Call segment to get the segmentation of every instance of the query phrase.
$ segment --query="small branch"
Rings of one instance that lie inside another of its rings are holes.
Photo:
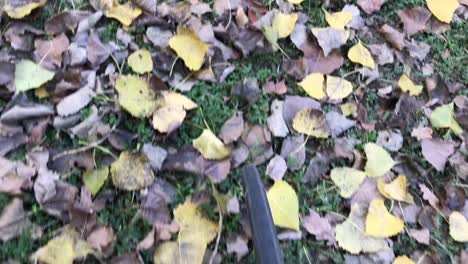
[[[219,216],[218,229],[218,233],[216,241],[215,247],[212,254],[210,259],[209,264],[213,264],[214,259],[217,253],[220,241],[222,229],[223,223],[223,216],[221,210],[219,210]]]
[[[110,133],[100,139],[85,146],[69,150],[64,151],[52,157],[52,160],[56,160],[65,156],[75,154],[86,151],[88,150],[96,147],[102,143],[107,139],[110,134]],[[116,156],[114,155],[112,154],[112,156]]]

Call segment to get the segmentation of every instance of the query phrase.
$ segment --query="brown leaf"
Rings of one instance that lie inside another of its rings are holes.
[[[381,6],[384,4],[385,0],[358,0],[357,3],[367,14],[371,14],[375,12],[380,10]]]
[[[247,243],[248,241],[242,237],[238,235],[235,239],[231,238],[226,242],[227,249],[227,253],[230,254],[234,253],[236,256],[238,262],[245,256],[249,253],[249,251]]]
[[[284,139],[282,143],[281,151],[281,155],[287,162],[287,167],[293,171],[298,170],[302,167],[305,162],[306,153],[303,134],[298,136],[290,136]]]
[[[275,155],[270,161],[267,166],[266,169],[265,174],[269,176],[271,179],[276,180],[281,180],[284,176],[287,170],[287,166],[286,162],[283,157],[279,156],[280,155]]]
[[[74,31],[78,24],[78,21],[87,16],[89,16],[89,11],[64,11],[52,17],[46,21],[45,25],[45,29],[46,33],[50,35],[54,35],[67,32],[68,31]]]
[[[260,91],[259,86],[257,80],[252,78],[253,79],[247,79],[240,83],[237,83],[232,86],[231,93],[232,95],[240,97],[242,101],[246,102],[249,104],[254,104],[257,100],[260,94]]]
[[[332,50],[336,49],[341,47],[345,42],[344,35],[345,37],[345,31],[341,29],[327,28],[323,28],[325,29],[320,29],[316,30],[312,29],[313,34],[316,38],[319,44],[322,49],[325,56],[328,56]]]
[[[148,12],[154,14],[156,13],[157,5],[157,0],[132,0],[132,2],[136,4],[143,9],[143,10]]]
[[[430,51],[430,47],[427,43],[423,42],[419,42],[412,39],[411,42],[406,42],[407,44],[406,46],[410,55],[410,57],[418,59],[419,61],[423,61],[426,58]]]
[[[413,223],[411,224],[417,223],[418,220],[418,216],[421,211],[421,207],[414,204],[409,204],[401,203],[401,208],[398,206],[394,207],[393,212],[394,215],[401,218],[405,223]]]
[[[449,210],[454,211],[462,211],[465,205],[465,195],[464,190],[451,184],[445,186],[445,193],[444,206],[448,208]]]
[[[248,126],[246,125],[243,132],[242,139],[244,143],[245,143],[249,150],[249,155],[253,160],[252,162],[256,165],[266,162],[269,158],[273,156],[273,151],[271,143],[271,135],[269,131],[266,127],[258,126],[260,125]]]
[[[103,226],[101,226],[97,228],[89,235],[88,236],[86,240],[92,248],[96,250],[99,254],[101,254],[105,256],[110,256],[112,253],[112,244],[116,239],[116,237],[111,227]]]
[[[243,112],[239,111],[233,114],[222,126],[218,135],[224,142],[225,144],[229,144],[236,141],[241,135],[243,131],[244,127]]]
[[[436,229],[434,217],[435,215],[435,209],[429,206],[425,206],[422,210],[418,217],[418,222],[422,227],[427,229],[431,232],[432,232]]]
[[[417,241],[422,244],[429,245],[430,239],[430,233],[428,229],[422,228],[424,229],[409,229],[409,235]]]
[[[288,128],[286,124],[283,116],[283,112],[284,102],[276,99],[272,102],[271,106],[271,110],[272,114],[267,118],[267,125],[269,129],[274,137],[286,137],[289,132]]]
[[[459,151],[458,151],[453,155],[449,158],[449,160],[450,164],[454,167],[456,172],[457,172],[457,176],[465,181],[467,179],[468,175],[468,163],[465,159],[464,155]]]
[[[240,211],[239,201],[237,197],[236,196],[232,196],[227,202],[226,205],[226,209],[229,214],[238,214]]]
[[[370,202],[375,199],[383,199],[382,194],[378,191],[377,187],[377,183],[376,179],[368,178],[366,178],[362,183],[358,189],[352,196],[350,199],[350,204],[353,204],[358,203],[364,208],[368,207]]]
[[[28,215],[24,210],[22,200],[18,198],[14,198],[9,204],[4,207],[0,216],[0,239],[5,242],[13,238],[20,236],[25,228],[31,225]]]
[[[394,62],[394,57],[392,49],[390,49],[386,43],[382,44],[378,44],[368,45],[368,47],[371,52],[376,58],[376,63],[380,65],[390,64]]]
[[[127,253],[123,255],[114,257],[110,260],[109,259],[109,263],[118,264],[144,264],[144,263],[140,258],[137,253],[133,252],[129,253]]]
[[[13,22],[4,33],[4,37],[6,41],[10,43],[11,47],[15,50],[24,51],[31,51],[33,48],[33,35],[35,36],[42,35],[44,32],[26,23],[20,22]]]
[[[411,135],[413,137],[417,138],[418,141],[420,141],[424,139],[432,139],[432,132],[433,134],[432,128],[428,127],[415,127],[417,128],[413,128]]]
[[[311,98],[307,97],[294,96],[288,95],[285,100],[284,102],[283,109],[283,115],[284,119],[289,126],[291,126],[296,113],[302,110],[311,108],[312,109],[321,110],[321,108],[320,103],[315,100]]]
[[[70,221],[70,226],[74,227],[78,231],[83,234],[89,234],[95,226],[97,221],[97,216],[91,196],[91,194],[84,185],[82,185],[80,195],[80,199],[73,204],[73,206],[69,209]]]
[[[404,39],[404,34],[400,32],[394,28],[386,24],[381,27],[379,31],[383,34],[385,39],[395,48],[401,51],[406,45]]]
[[[0,193],[15,194],[21,194],[23,188],[24,188],[31,184],[31,179],[37,171],[33,168],[25,165],[19,162],[11,161],[0,156],[0,168],[2,168],[0,171]]]
[[[34,53],[35,61],[45,67],[51,70],[55,70],[61,67],[62,59],[62,54],[67,50],[69,45],[69,41],[65,34],[63,33],[51,40],[42,40],[38,39],[33,43],[36,49]]]
[[[14,78],[15,69],[15,65],[12,63],[1,61],[0,62],[0,86],[2,85],[6,85],[11,82]]]
[[[170,222],[170,213],[167,205],[166,196],[162,189],[162,186],[156,182],[150,186],[147,194],[143,198],[141,203],[142,211],[142,216],[148,221],[152,224],[159,223],[157,222],[166,224]]]
[[[423,195],[423,199],[429,202],[430,205],[435,208],[439,208],[438,207],[439,200],[435,195],[426,185],[421,183],[422,184],[419,184],[420,189]]]
[[[438,171],[443,171],[446,163],[449,156],[453,154],[455,150],[454,143],[440,140],[436,139],[423,139],[421,142],[422,154],[427,161]]]
[[[139,242],[137,246],[137,250],[141,251],[142,250],[147,250],[154,246],[155,238],[155,228],[153,228],[144,238],[144,239]]]
[[[262,89],[264,93],[271,94],[280,94],[278,95],[285,94],[287,91],[287,87],[284,80],[281,81],[276,83],[276,85],[273,81],[269,81],[262,86]]]
[[[87,58],[90,63],[94,66],[98,66],[102,63],[107,60],[113,51],[113,49],[111,46],[107,44],[103,44],[96,33],[92,32],[91,32],[88,39],[87,50]]]
[[[416,7],[411,9],[399,10],[398,14],[403,24],[403,28],[405,33],[409,36],[412,36],[420,31],[428,29],[426,25],[431,16],[431,12],[424,7]]]
[[[309,215],[302,218],[303,225],[307,231],[309,233],[315,236],[316,240],[320,241],[323,240],[327,241],[327,244],[332,245],[335,243],[335,231],[328,219],[322,217],[314,210],[310,209]]]

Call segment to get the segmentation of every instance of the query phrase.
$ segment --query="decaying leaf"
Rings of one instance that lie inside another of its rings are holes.
[[[329,28],[311,28],[313,34],[316,38],[319,44],[322,49],[325,56],[328,56],[332,50],[341,47],[347,41],[349,36],[349,32],[342,29],[336,29],[331,27]]]
[[[108,177],[109,173],[109,168],[105,166],[103,168],[97,169],[93,171],[89,171],[83,174],[83,183],[84,183],[86,187],[92,195],[96,195],[104,184]]]
[[[289,184],[282,180],[277,180],[272,187],[268,190],[267,195],[268,202],[270,206],[271,211],[274,224],[281,227],[289,228],[295,230],[299,230],[299,204],[296,192]]]
[[[384,197],[398,201],[410,203],[413,203],[413,197],[407,191],[407,184],[406,176],[404,175],[400,175],[390,183],[385,183],[383,179],[380,178],[378,181],[377,186],[380,192]]]
[[[112,163],[110,170],[112,178],[113,183],[117,188],[130,191],[137,190],[142,188],[147,187],[152,183],[154,176],[150,166],[142,155],[134,154],[124,151],[120,155],[118,160]]]
[[[364,180],[367,175],[363,172],[352,168],[344,167],[336,168],[332,169],[330,176],[332,180],[339,189],[340,195],[345,198],[349,198],[359,187]]]
[[[415,34],[427,28],[426,24],[431,17],[431,13],[424,7],[416,7],[411,9],[399,10],[398,14],[400,18],[403,23],[403,28],[405,33],[410,36]]]
[[[364,147],[365,155],[366,153],[367,161],[365,167],[365,171],[368,176],[373,177],[380,177],[391,169],[395,164],[395,162],[385,149],[378,145],[373,143],[367,143]]]
[[[296,116],[294,117],[292,126],[297,132],[305,134],[313,137],[320,138],[327,138],[330,134],[330,133],[327,121],[323,112],[318,110],[312,109],[305,109],[296,113]]]
[[[229,156],[232,150],[227,146],[219,139],[216,136],[212,131],[208,129],[204,129],[201,135],[197,138],[193,140],[193,147],[199,151],[205,159],[221,160]]]
[[[28,215],[24,210],[23,205],[23,201],[18,198],[14,198],[11,202],[4,207],[1,213],[0,218],[0,239],[4,242],[16,237],[20,236],[26,228],[31,225]]]
[[[326,84],[326,92],[330,100],[337,100],[346,98],[347,96],[351,94],[353,90],[353,86],[351,82],[348,81],[343,78],[327,75]]]
[[[324,78],[323,74],[319,73],[312,73],[308,75],[298,84],[298,85],[304,89],[308,95],[315,99],[321,100],[322,99],[326,96],[324,90]]]
[[[19,92],[37,88],[53,78],[55,74],[51,71],[45,69],[39,65],[31,61],[27,60],[23,60],[16,64],[15,73],[15,79],[14,81],[16,89]]]
[[[273,136],[278,137],[285,137],[289,134],[289,130],[284,119],[283,114],[284,102],[279,100],[274,99],[271,105],[271,110],[272,114],[268,117],[267,121],[267,125]]]
[[[221,138],[225,144],[229,144],[237,140],[241,135],[244,128],[244,125],[243,112],[239,111],[240,112],[235,112],[223,125],[220,130],[219,134],[219,138]]]
[[[438,107],[432,111],[430,118],[431,123],[434,128],[448,128],[454,133],[457,135],[461,135],[463,131],[463,130],[458,123],[455,118],[454,111],[454,103],[450,103],[450,104],[443,105]]]
[[[455,149],[453,142],[448,142],[436,139],[423,139],[421,143],[422,154],[427,161],[438,171],[443,171],[446,163],[449,157],[454,153]]]
[[[24,17],[28,15],[35,9],[39,7],[44,6],[47,2],[47,0],[36,0],[14,1],[10,0],[4,2],[5,6],[2,7],[8,16],[15,19],[19,19]]]
[[[144,73],[152,71],[153,67],[153,62],[151,58],[151,54],[147,50],[143,49],[141,49],[132,53],[128,58],[128,64],[132,69],[135,72],[139,74],[144,74]]]
[[[177,34],[171,37],[169,41],[169,45],[177,54],[184,62],[187,67],[191,70],[196,71],[200,69],[203,63],[206,51],[209,46],[202,42],[195,33],[191,30],[181,26],[177,27]]]
[[[380,10],[381,6],[384,4],[385,0],[358,0],[357,3],[367,14],[371,14],[375,12]]]
[[[430,205],[434,208],[438,208],[439,200],[435,195],[426,185],[421,183],[422,184],[419,184],[420,189],[423,195],[423,199],[429,202]]]
[[[303,225],[307,231],[309,233],[315,236],[316,240],[326,240],[330,244],[335,244],[335,231],[331,224],[329,220],[321,216],[316,212],[310,208],[309,215],[302,217]]]
[[[65,34],[63,33],[58,36],[50,40],[41,40],[39,39],[35,40],[34,45],[36,49],[34,53],[35,61],[39,63],[44,67],[51,70],[55,70],[60,68],[62,64],[62,54],[68,49],[69,45],[69,41]]]
[[[428,0],[426,1],[428,8],[437,19],[441,21],[446,23],[450,23],[452,19],[453,15],[455,11],[459,5],[457,0]]]
[[[451,213],[449,217],[450,235],[453,239],[459,242],[467,242],[468,240],[468,223],[467,219],[460,213],[455,211]]]
[[[335,230],[336,236],[335,236],[339,246],[345,250],[353,254],[358,254],[361,252],[368,252],[366,253],[376,252],[388,247],[387,242],[382,238],[378,238],[369,236],[365,234],[365,212],[361,206],[357,204],[351,204],[351,210],[347,219],[343,223],[336,225]]]
[[[375,64],[370,52],[363,46],[360,40],[359,40],[357,44],[352,47],[348,52],[348,58],[352,61],[356,63],[358,63],[371,69],[375,69]]]
[[[153,124],[153,128],[157,130],[162,133],[169,133],[173,131],[179,127],[182,123],[186,115],[186,111],[194,109],[197,107],[197,104],[188,98],[181,94],[175,92],[171,92],[163,91],[162,94],[164,99],[161,106],[154,111],[152,123]]]
[[[384,201],[380,199],[374,199],[370,204],[366,218],[366,226],[365,231],[366,235],[377,237],[390,237],[395,235],[399,233],[403,230],[404,226],[403,221],[399,218],[394,216],[388,212],[384,204]]]
[[[119,104],[131,114],[136,117],[146,117],[151,115],[156,110],[157,104],[154,91],[150,89],[148,85],[145,81],[141,79],[136,76],[130,75],[121,76],[116,80],[115,84],[115,88],[119,94]]]
[[[58,236],[49,241],[45,246],[36,251],[32,257],[32,259],[36,261],[40,261],[49,264],[72,264],[75,259],[80,259],[85,257],[89,254],[93,252],[91,246],[85,241],[80,238],[80,234],[68,227],[63,230],[62,234]]]
[[[286,162],[283,157],[277,155],[272,158],[268,164],[265,172],[271,179],[276,180],[282,180],[287,170],[287,166]]]
[[[249,251],[247,241],[248,243],[248,241],[240,236],[236,236],[236,238],[230,241],[227,241],[226,246],[227,244],[227,250],[228,254],[230,254],[235,253],[237,261],[240,261],[243,257],[247,255]]]

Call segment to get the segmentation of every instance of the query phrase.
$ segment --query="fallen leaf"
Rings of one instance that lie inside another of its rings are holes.
[[[368,236],[364,233],[365,227],[364,210],[360,205],[356,204],[351,204],[351,210],[347,219],[343,223],[336,225],[335,230],[335,237],[338,244],[341,248],[353,254],[358,254],[361,252],[371,253],[372,252],[377,252],[389,246],[384,239]]]
[[[353,62],[358,63],[371,69],[375,69],[375,64],[370,52],[363,46],[360,40],[358,40],[358,43],[349,49],[348,54],[348,58]]]
[[[316,38],[318,42],[324,53],[325,57],[329,55],[332,50],[339,48],[346,42],[349,36],[349,32],[342,29],[336,29],[329,27],[331,28],[311,28],[313,34]]]
[[[354,29],[361,29],[364,25],[364,19],[361,17],[359,8],[355,5],[354,5],[347,4],[343,7],[342,12],[348,12],[352,14],[352,20],[345,26]]]
[[[438,171],[443,171],[448,158],[454,153],[455,149],[453,142],[448,142],[436,139],[423,139],[421,142],[422,154],[427,161]]]
[[[463,130],[457,122],[454,115],[454,105],[455,104],[452,103],[444,105],[438,107],[432,111],[430,118],[431,123],[434,128],[448,128],[454,133],[459,136],[462,134]]]
[[[463,155],[460,151],[459,151],[450,157],[449,161],[452,166],[453,167],[454,167],[458,177],[462,179],[462,180],[466,180],[468,176],[468,161],[466,161]]]
[[[323,74],[319,73],[312,73],[308,75],[298,84],[298,85],[304,89],[308,95],[315,99],[321,100],[322,99],[326,96],[324,90],[324,78]]]
[[[415,224],[418,220],[418,217],[421,211],[421,207],[414,204],[406,204],[402,203],[400,209],[400,206],[396,207],[394,207],[393,212],[394,215],[399,217],[402,218],[405,223]]]
[[[459,5],[457,0],[428,0],[426,1],[428,8],[437,19],[441,21],[446,23],[450,23],[455,12]]]
[[[15,78],[14,82],[17,92],[23,92],[28,90],[37,88],[53,78],[55,74],[52,72],[29,60],[23,60],[16,64],[15,73]]]
[[[400,10],[398,14],[403,24],[403,29],[405,33],[409,36],[411,36],[419,32],[427,29],[427,23],[431,17],[431,13],[424,7],[415,7],[415,8]]]
[[[332,137],[336,137],[338,136],[347,130],[355,126],[356,122],[353,120],[348,119],[344,116],[335,111],[330,111],[326,113],[326,120]]]
[[[381,6],[384,4],[385,0],[358,0],[357,3],[367,14],[371,14],[375,12],[380,10]]]
[[[449,219],[449,231],[450,235],[455,241],[462,242],[467,242],[468,240],[468,222],[464,216],[460,213],[455,211],[450,214]]]
[[[96,195],[104,184],[108,177],[109,173],[109,168],[106,166],[103,167],[92,171],[85,172],[83,175],[83,182],[86,187],[92,195]]]
[[[380,177],[391,169],[395,164],[395,162],[385,149],[378,145],[374,143],[367,143],[364,147],[365,155],[366,153],[367,161],[365,167],[365,171],[368,176],[373,177]]]
[[[287,93],[287,89],[288,90],[284,80],[281,81],[276,83],[272,81],[270,81],[264,84],[262,87],[263,92],[267,93],[268,94],[283,94]]]
[[[344,28],[353,18],[353,14],[350,12],[345,11],[330,13],[324,9],[323,10],[325,15],[325,19],[329,26],[336,29],[344,29]]]
[[[378,237],[390,237],[395,235],[399,233],[404,230],[404,225],[403,221],[399,218],[394,216],[388,212],[384,204],[384,200],[380,199],[375,199],[370,203],[367,216],[366,217],[365,233],[368,235]]]
[[[145,81],[141,79],[136,76],[130,75],[123,75],[119,76],[115,83],[115,88],[119,95],[119,104],[126,110],[131,114],[136,117],[146,117],[151,115],[155,110],[157,106],[156,96],[153,90],[150,89]]]
[[[240,208],[239,201],[237,197],[233,196],[227,202],[226,207],[227,213],[232,214],[236,214],[240,213]]]
[[[164,148],[157,146],[155,146],[149,143],[147,143],[143,145],[142,152],[145,156],[148,161],[155,172],[157,172],[161,169],[162,165],[165,160],[167,156],[167,152]]]
[[[239,111],[233,114],[222,126],[218,135],[220,139],[222,139],[225,144],[229,144],[238,140],[241,135],[244,128],[243,112]]]
[[[295,118],[297,113],[301,110],[312,108],[311,109],[321,110],[321,108],[320,103],[311,98],[307,97],[293,96],[287,95],[284,102],[283,109],[283,116],[285,121],[287,125],[292,125],[293,119]]]
[[[277,180],[272,187],[268,190],[267,195],[268,202],[270,206],[271,211],[274,224],[277,226],[283,227],[295,230],[299,230],[299,204],[296,192],[289,184],[281,180]]]
[[[6,13],[8,16],[14,19],[19,19],[24,17],[28,15],[35,9],[43,6],[46,4],[47,0],[39,0],[35,1],[31,0],[28,0],[24,1],[12,1],[4,2],[5,6],[2,8]]]
[[[67,32],[68,31],[74,31],[78,24],[80,18],[89,14],[88,12],[84,11],[64,11],[56,15],[55,15],[47,20],[44,26],[45,31],[49,35],[54,35]]]
[[[401,51],[406,45],[405,42],[404,38],[404,34],[400,32],[394,28],[386,24],[384,24],[379,30],[384,36],[385,39],[395,48]]]
[[[407,191],[407,183],[406,176],[404,175],[400,175],[390,183],[385,183],[383,179],[381,177],[378,181],[377,186],[380,192],[384,197],[398,201],[410,203],[414,203],[413,198]]]
[[[147,72],[151,72],[153,68],[153,62],[151,56],[151,55],[148,50],[142,49],[141,49],[134,52],[128,57],[127,62],[128,60],[128,64],[132,69],[133,71],[139,74],[143,74]]]
[[[398,130],[383,130],[378,132],[377,141],[376,139],[376,144],[381,146],[390,151],[395,152],[399,151],[401,148],[403,144],[403,137],[400,131]]]
[[[89,104],[96,94],[93,90],[95,86],[96,80],[96,75],[93,71],[88,78],[88,83],[84,86],[75,92],[65,97],[56,105],[57,113],[61,116],[69,116],[76,113],[85,107]],[[38,89],[34,90],[37,91]]]
[[[111,227],[101,226],[91,232],[88,236],[86,240],[89,245],[97,252],[104,255],[105,256],[109,256],[112,252],[112,244],[116,239],[117,237],[115,236],[113,231]]]
[[[411,259],[406,256],[399,256],[395,258],[392,264],[415,264]]]
[[[87,47],[86,52],[86,56],[89,62],[94,66],[98,66],[107,60],[112,53],[115,49],[115,48],[108,44],[103,44],[100,39],[98,35],[93,31],[92,30],[88,39]]]
[[[49,264],[72,264],[75,259],[80,259],[84,258],[93,251],[89,244],[85,241],[81,239],[79,234],[74,230],[68,227],[63,230],[63,232],[59,236],[52,239],[46,245],[42,247],[34,253],[32,259],[36,260]]]
[[[298,112],[293,120],[293,124],[292,125],[295,130],[300,133],[317,138],[327,138],[330,134],[330,133],[327,121],[323,112],[318,110],[312,109],[305,109]]]
[[[28,214],[24,210],[23,205],[23,201],[18,198],[14,198],[12,201],[5,205],[0,215],[0,238],[4,243],[16,237],[19,237],[23,232],[23,231],[31,225]]]
[[[169,224],[171,220],[170,216],[170,212],[168,206],[168,202],[172,200],[171,193],[175,191],[173,186],[169,185],[167,182],[157,179],[151,186],[150,186],[146,195],[142,197],[141,207],[141,211],[143,218],[153,225],[160,224]],[[173,190],[166,190],[171,189]]]
[[[169,30],[165,30],[159,27],[155,26],[153,27],[148,27],[146,33],[146,35],[153,45],[157,47],[165,48],[169,46],[169,41],[170,39],[173,35],[171,31]]]
[[[142,11],[141,9],[134,5],[130,2],[127,2],[123,4],[119,4],[119,2],[117,1],[112,1],[112,4],[107,8],[104,11],[105,16],[109,18],[114,18],[118,20],[123,26],[128,27],[130,26],[135,19],[141,15]]]
[[[293,4],[298,5],[304,1],[305,0],[288,0],[289,2]]]
[[[302,223],[307,232],[315,236],[316,240],[320,241],[324,240],[328,242],[328,244],[335,244],[335,231],[330,222],[327,218],[320,216],[317,212],[312,209],[309,210],[309,215],[302,217]]]
[[[131,191],[138,190],[142,188],[148,187],[152,182],[154,178],[153,173],[149,165],[146,161],[143,156],[136,154],[132,154],[128,152],[124,151],[120,155],[118,160],[112,163],[110,170],[114,186],[120,189]]]
[[[421,191],[423,195],[423,199],[429,202],[430,205],[434,208],[438,208],[438,206],[439,200],[431,190],[425,185],[421,183],[419,185]]]
[[[353,194],[359,187],[364,180],[367,175],[363,172],[352,168],[344,167],[338,167],[340,168],[335,168],[331,170],[330,176],[332,180],[339,189],[340,195],[345,198],[350,198]]]
[[[196,34],[191,30],[181,26],[177,27],[177,34],[171,37],[169,41],[169,45],[177,54],[184,62],[187,67],[191,70],[196,71],[200,69],[203,63],[204,59],[208,46],[200,40]]]
[[[278,35],[279,39],[288,37],[292,32],[296,23],[298,16],[296,13],[285,14],[285,13],[278,12],[274,17],[272,22],[272,26],[275,31]]]
[[[385,42],[384,44],[380,44],[368,45],[368,49],[369,48],[371,53],[376,57],[376,62],[379,66],[380,65],[390,64],[394,62],[394,57],[392,49],[391,50]]]
[[[432,139],[433,130],[429,127],[416,127],[418,128],[413,128],[411,135],[413,137],[417,138],[418,141],[420,141],[424,139]]]
[[[272,114],[267,118],[267,125],[273,136],[278,137],[285,137],[288,135],[289,131],[283,116],[284,101],[281,101],[276,99],[272,102],[271,106],[271,110]]]
[[[192,143],[193,147],[199,151],[203,156],[203,157],[207,159],[220,160],[224,159],[230,155],[231,150],[228,146],[224,145],[222,141],[216,137],[216,136],[212,131],[208,129],[204,129],[202,133],[198,138],[194,139]]]
[[[235,239],[228,240],[226,243],[227,251],[228,255],[234,253],[236,256],[237,261],[239,261],[245,256],[249,253],[248,245],[247,243],[248,241],[242,237],[238,235]]]
[[[326,84],[326,92],[330,100],[337,100],[346,98],[347,96],[351,94],[353,90],[353,86],[352,83],[344,79],[344,78],[327,75]]]
[[[279,156],[280,155],[275,155],[270,161],[267,166],[265,172],[265,174],[269,176],[272,180],[282,180],[287,170],[287,166],[286,162],[283,157]]]
[[[162,93],[164,100],[161,107],[157,108],[154,112],[152,122],[154,130],[155,129],[162,133],[169,133],[173,131],[179,127],[182,123],[186,115],[186,111],[194,109],[198,107],[196,103],[191,100],[183,95],[175,92],[169,92],[163,91]]]
[[[424,228],[422,229],[409,229],[408,231],[409,236],[410,236],[416,240],[417,242],[425,245],[429,245],[430,241],[430,233],[428,229]]]
[[[50,40],[45,40],[37,39],[33,42],[36,49],[34,52],[35,61],[41,64],[41,66],[50,70],[56,70],[60,68],[62,64],[62,55],[68,48],[70,43],[68,39],[64,33],[63,33],[58,36]]]
[[[155,14],[157,9],[157,1],[151,0],[132,0],[132,2],[133,2],[143,9],[143,10],[153,14]]]
[[[410,57],[418,59],[420,61],[424,61],[428,54],[429,54],[430,50],[431,47],[427,43],[423,42],[419,42],[412,39],[411,42],[407,42],[406,46],[410,55]]]

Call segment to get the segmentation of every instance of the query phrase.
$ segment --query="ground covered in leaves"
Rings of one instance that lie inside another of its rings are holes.
[[[0,263],[256,263],[244,194],[240,178],[243,165],[253,162],[262,176],[285,263],[468,263],[468,204],[467,200],[468,152],[468,44],[467,0],[325,0],[256,1],[252,0],[176,1],[130,0],[4,0],[0,10]]]

